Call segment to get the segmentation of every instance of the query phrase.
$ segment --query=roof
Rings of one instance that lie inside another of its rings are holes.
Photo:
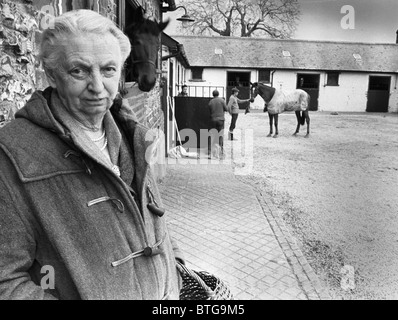
[[[186,68],[189,68],[190,65],[186,54],[184,48],[184,46],[168,35],[162,31],[161,35],[161,39],[162,45],[164,45],[168,47],[171,53],[171,55],[166,57],[162,57],[163,61],[164,60],[171,57],[176,57],[179,62]]]
[[[355,71],[378,72],[398,73],[398,44],[382,44],[299,40],[283,40],[259,38],[219,37],[173,36],[174,39],[183,44],[191,67],[252,68],[290,69],[309,70],[348,71]]]

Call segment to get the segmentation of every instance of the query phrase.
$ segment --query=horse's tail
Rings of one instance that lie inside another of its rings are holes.
[[[304,111],[301,111],[300,122],[301,125],[304,125],[305,123],[305,119],[306,119]]]
[[[301,125],[304,125],[306,119],[305,112],[308,112],[310,104],[310,96],[306,91],[305,93],[305,98],[303,98],[302,103],[304,106],[302,104],[302,110],[305,110],[306,111],[304,111],[301,111],[300,122]]]

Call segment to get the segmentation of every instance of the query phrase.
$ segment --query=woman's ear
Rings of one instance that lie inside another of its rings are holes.
[[[47,79],[49,83],[52,88],[56,88],[56,82],[54,74],[54,72],[55,71],[51,70],[46,69],[45,72],[45,73],[47,77]]]

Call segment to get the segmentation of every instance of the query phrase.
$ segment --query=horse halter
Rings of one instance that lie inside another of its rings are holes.
[[[156,65],[155,62],[154,62],[150,60],[133,60],[132,63],[132,65],[143,63],[146,64],[144,63],[150,64],[154,66],[156,69]]]
[[[258,93],[258,88],[257,86],[253,86],[250,91],[251,95],[251,99],[252,97],[253,99],[257,97]]]
[[[149,59],[142,59],[134,60],[133,56],[134,54],[133,55],[133,50],[132,50],[131,55],[131,62],[132,66],[136,65],[137,64],[149,64],[155,67],[155,69],[157,68],[156,64],[157,63]],[[132,46],[132,49],[135,47],[133,46]]]

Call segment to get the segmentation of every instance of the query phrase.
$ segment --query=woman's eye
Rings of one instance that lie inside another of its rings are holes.
[[[115,75],[117,71],[118,70],[114,67],[107,67],[103,69],[103,72],[104,76],[109,77],[111,77]]]
[[[75,68],[70,71],[71,75],[77,78],[82,79],[83,79],[88,76],[88,72],[85,70],[81,68]]]

